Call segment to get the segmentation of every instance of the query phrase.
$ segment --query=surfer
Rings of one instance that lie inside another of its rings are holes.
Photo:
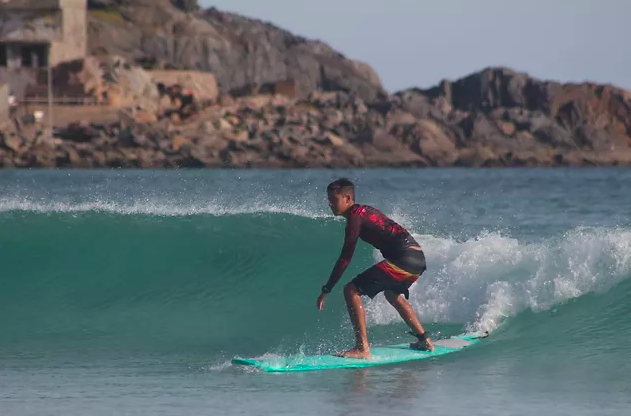
[[[344,287],[344,295],[349,315],[355,334],[355,348],[335,354],[343,357],[367,359],[371,356],[368,342],[364,308],[361,296],[373,298],[379,293],[383,291],[386,298],[412,330],[412,334],[419,340],[410,344],[411,348],[428,351],[435,350],[432,343],[408,301],[410,287],[426,269],[424,253],[419,245],[408,231],[374,207],[355,203],[355,188],[353,183],[344,177],[329,184],[327,190],[329,205],[334,215],[346,217],[345,238],[343,248],[327,282],[321,289],[321,293],[317,300],[317,307],[321,311],[327,297],[349,264],[353,256],[358,238],[367,242],[382,252],[384,260],[372,266],[357,276]]]

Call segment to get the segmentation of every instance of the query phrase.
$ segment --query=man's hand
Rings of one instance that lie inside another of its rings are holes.
[[[321,293],[318,298],[317,301],[317,307],[319,311],[322,311],[323,309],[324,304],[327,297],[327,293]]]

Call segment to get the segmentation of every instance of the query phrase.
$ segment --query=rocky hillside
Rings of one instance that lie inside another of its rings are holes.
[[[92,118],[74,108],[56,119],[77,120],[69,125],[59,125],[51,138],[38,124],[0,125],[0,167],[246,167],[521,166],[631,166],[631,93],[609,85],[560,83],[540,80],[506,68],[488,68],[455,81],[445,80],[429,90],[413,88],[387,95],[371,67],[347,58],[319,41],[305,39],[263,22],[214,9],[201,10],[195,0],[89,0],[89,47],[95,56],[77,64],[77,72],[67,82],[80,80],[84,89],[101,96],[101,90],[121,105],[120,114],[115,107],[93,107],[107,109],[109,117]],[[246,84],[276,83],[275,94],[257,95]],[[194,93],[163,92],[176,80]],[[168,68],[208,70],[203,73],[164,72]],[[194,94],[205,103],[186,104]],[[179,107],[181,112],[168,114],[163,110]],[[56,84],[64,72],[55,70]],[[291,83],[298,91],[285,89]]]
[[[367,102],[355,94],[340,92],[313,92],[303,99],[292,99],[279,95],[247,97],[209,107],[181,123],[123,114],[117,122],[104,125],[74,124],[58,130],[54,139],[47,138],[35,127],[21,131],[0,133],[0,166],[9,167],[331,167],[532,166],[588,166],[631,165],[631,93],[614,87],[590,84],[562,84],[537,80],[504,68],[490,68],[453,82],[445,81],[430,90],[409,89],[382,100]]]
[[[631,92],[610,86],[590,83],[566,84],[538,80],[506,68],[489,68],[454,82],[446,81],[428,90],[410,89],[396,93],[391,100],[392,107],[408,113],[421,120],[426,120],[433,126],[424,133],[431,136],[432,150],[440,149],[445,156],[440,163],[464,163],[462,149],[473,152],[475,158],[495,164],[546,164],[623,163],[627,164],[631,147]],[[421,149],[426,155],[431,149]]]
[[[354,92],[364,100],[371,101],[384,97],[386,93],[377,74],[369,65],[347,58],[322,42],[297,36],[268,23],[215,9],[201,10],[195,1],[171,0],[89,0],[89,50],[92,55],[119,55],[131,62],[142,64],[145,68],[190,69],[212,72],[216,76],[219,87],[224,93],[255,83],[261,84],[295,79],[300,94],[304,96],[314,90]]]

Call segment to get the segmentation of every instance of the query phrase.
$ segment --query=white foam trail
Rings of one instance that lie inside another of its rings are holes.
[[[77,203],[60,201],[40,202],[23,199],[0,199],[0,212],[17,211],[23,211],[43,213],[65,213],[102,212],[126,215],[142,214],[164,216],[182,216],[203,215],[224,216],[246,214],[273,213],[289,214],[313,219],[333,217],[330,213],[323,210],[312,210],[299,203],[285,203],[287,204],[254,201],[232,206],[212,201],[200,203],[172,202],[157,201],[148,199],[127,204],[108,201],[83,202]]]
[[[590,292],[604,293],[621,280],[631,277],[631,231],[623,229],[575,229],[557,238],[534,243],[522,243],[517,239],[497,233],[484,233],[473,239],[463,242],[429,236],[415,236],[424,248],[428,263],[428,270],[411,290],[410,301],[425,322],[438,322],[467,323],[469,331],[492,331],[507,317],[526,309],[541,310]],[[381,295],[367,304],[367,316],[369,324],[386,324],[401,319]],[[375,253],[376,260],[381,258]]]

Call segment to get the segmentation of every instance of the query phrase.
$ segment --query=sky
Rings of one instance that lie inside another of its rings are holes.
[[[504,66],[540,79],[568,82],[591,81],[631,89],[631,52],[628,45],[631,32],[631,0],[365,0],[200,0],[200,5],[205,8],[213,6],[224,11],[232,11],[269,22],[306,38],[322,40],[347,57],[368,63],[375,69],[386,89],[391,92],[412,87],[426,88],[437,84],[443,79],[455,80],[489,66]]]

